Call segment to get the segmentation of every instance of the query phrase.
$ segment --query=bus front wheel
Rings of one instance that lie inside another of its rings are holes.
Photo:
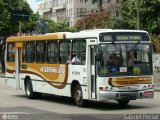
[[[77,85],[75,89],[74,96],[75,102],[77,106],[82,107],[84,106],[84,102],[85,102],[83,99],[83,94],[82,93],[81,86],[79,85]]]

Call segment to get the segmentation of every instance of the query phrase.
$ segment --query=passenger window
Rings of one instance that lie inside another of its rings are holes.
[[[10,62],[14,62],[15,60],[15,44],[13,43],[8,43],[7,46],[7,61]]]
[[[35,43],[33,42],[27,42],[25,48],[25,61],[31,63],[29,62],[34,62],[35,52]]]
[[[70,41],[66,41],[68,42],[64,41],[66,42],[60,41],[60,58],[59,59],[60,63],[65,64],[67,63],[69,57],[69,53],[71,53],[68,51],[72,51],[70,50],[71,46],[70,43],[71,45]]]
[[[44,42],[37,42],[36,45],[36,62],[45,62],[46,54],[46,43]]]
[[[47,62],[50,63],[57,63],[58,55],[58,43],[56,42],[48,42],[47,47]]]
[[[86,62],[86,41],[84,40],[73,40],[73,47],[72,54],[76,54],[77,58],[78,56],[79,61],[80,62],[75,64],[85,64]]]

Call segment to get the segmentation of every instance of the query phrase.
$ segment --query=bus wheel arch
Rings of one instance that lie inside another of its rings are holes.
[[[77,85],[81,85],[80,84],[77,80],[73,80],[71,84],[71,97],[74,98],[74,92],[76,88]]]
[[[26,91],[26,85],[28,80],[31,80],[29,76],[26,76],[24,80],[24,85]]]
[[[85,103],[85,100],[83,99],[83,95],[81,86],[78,81],[77,82],[76,80],[72,82],[71,87],[71,94],[72,98],[74,98],[76,105],[80,107],[84,107]]]
[[[32,85],[31,79],[28,75],[27,77],[26,75],[24,83],[26,95],[27,98],[32,99],[34,98],[33,86]]]
[[[27,98],[31,99],[40,98],[42,97],[42,94],[37,92],[35,92],[33,91],[33,87],[31,79],[29,76],[26,76],[24,82],[25,90]]]

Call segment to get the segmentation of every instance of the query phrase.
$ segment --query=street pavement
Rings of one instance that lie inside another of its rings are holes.
[[[6,85],[5,81],[4,80],[4,74],[0,74],[0,93],[1,91],[0,98],[0,119],[4,120],[7,116],[9,120],[55,120],[108,120],[123,120],[127,119],[128,116],[133,114],[136,115],[144,115],[149,114],[153,116],[154,115],[159,115],[155,120],[159,120],[160,116],[159,113],[160,109],[160,99],[159,92],[155,92],[154,98],[149,100],[147,99],[141,99],[134,101],[133,101],[127,106],[126,107],[122,106],[117,106],[117,105],[116,101],[109,101],[106,103],[98,103],[90,102],[86,108],[82,108],[76,107],[74,102],[69,99],[57,96],[44,96],[43,99],[27,100],[24,94],[24,91],[16,90]],[[154,73],[154,78],[155,90],[157,91],[160,87],[160,73],[156,73],[155,75]],[[145,119],[141,118],[144,120],[151,120],[153,119]]]

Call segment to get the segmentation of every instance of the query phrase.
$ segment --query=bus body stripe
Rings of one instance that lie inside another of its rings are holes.
[[[49,84],[54,87],[59,89],[63,89],[66,85],[68,80],[68,65],[66,65],[65,74],[65,76],[63,82],[51,82],[51,80],[48,80],[46,79],[41,75],[35,72],[33,72],[26,70],[21,70],[21,73],[27,73],[39,76],[41,78]],[[7,69],[7,71],[8,73],[12,73],[16,71],[14,70]],[[58,85],[55,84],[60,84]]]

